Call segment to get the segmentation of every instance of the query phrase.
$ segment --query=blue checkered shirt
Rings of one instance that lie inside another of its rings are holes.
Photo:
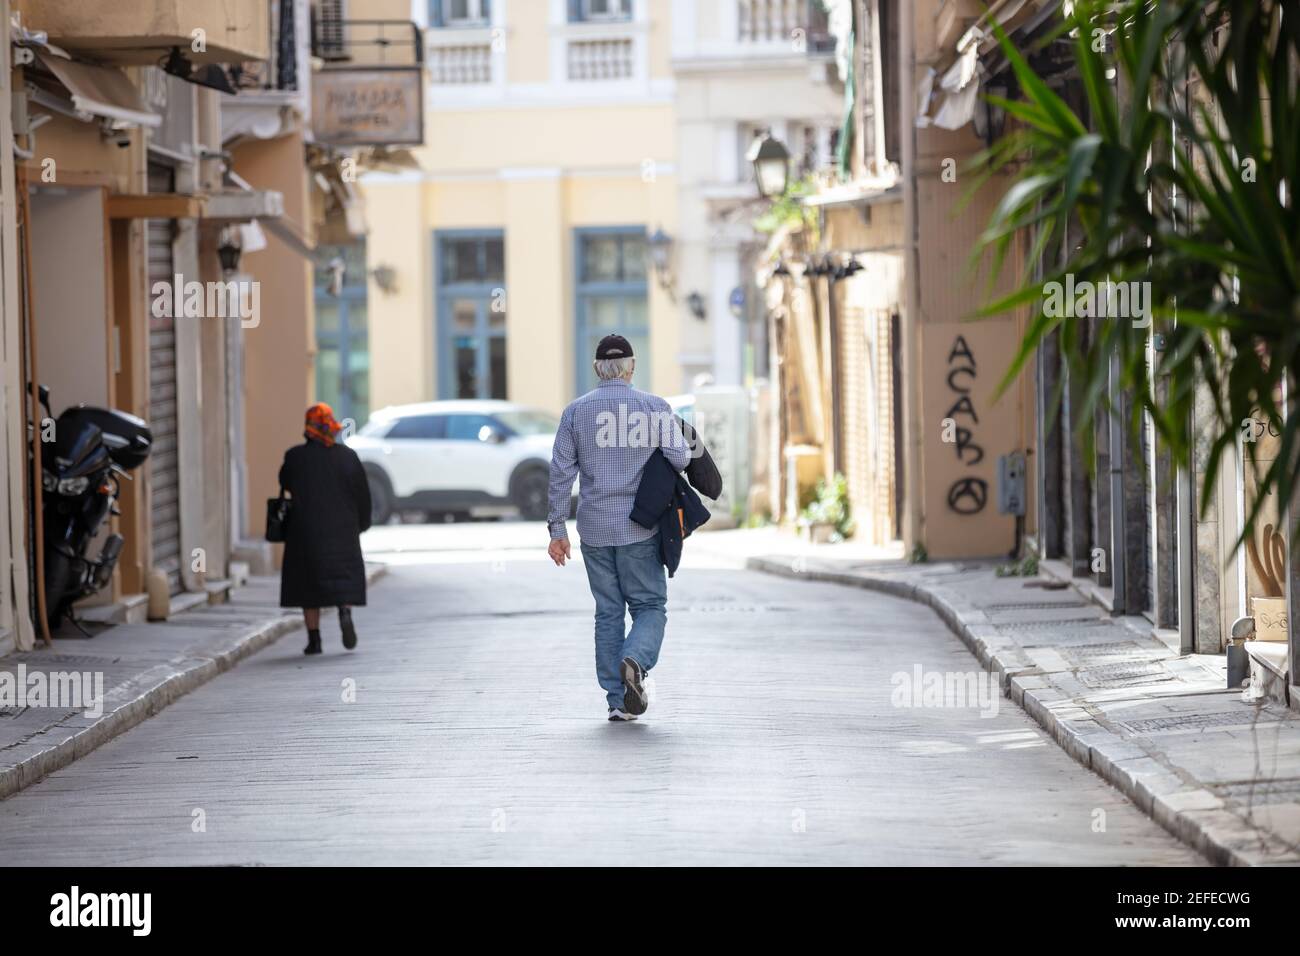
[[[655,447],[661,447],[667,459],[680,473],[690,461],[690,451],[672,417],[671,407],[663,398],[635,389],[622,380],[601,381],[596,389],[576,399],[564,410],[555,439],[550,470],[548,521],[551,539],[567,538],[566,520],[569,514],[574,476],[580,476],[577,529],[583,543],[599,547],[632,544],[650,538],[656,530],[644,528],[629,519],[645,465]],[[647,427],[638,430],[637,421],[646,421]]]

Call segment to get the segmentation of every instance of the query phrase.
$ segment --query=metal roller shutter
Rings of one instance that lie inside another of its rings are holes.
[[[152,565],[166,571],[170,593],[180,592],[180,539],[175,326],[173,317],[154,317],[151,309],[149,314],[150,388],[150,424],[155,442],[149,459]],[[172,284],[174,280],[173,246],[174,220],[147,220],[147,231],[149,288],[160,281]],[[174,175],[170,167],[149,164],[149,189],[152,194],[173,192]]]

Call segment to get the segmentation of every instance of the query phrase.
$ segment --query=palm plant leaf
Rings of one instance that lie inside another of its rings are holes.
[[[991,259],[990,289],[1020,231],[1031,230],[1024,275],[1047,274],[989,302],[975,314],[987,316],[1035,307],[1001,388],[1012,382],[1049,335],[1054,335],[1080,399],[1076,422],[1089,443],[1097,415],[1110,413],[1117,393],[1131,395],[1129,427],[1137,427],[1145,412],[1178,461],[1199,463],[1203,511],[1248,418],[1265,419],[1278,433],[1277,458],[1258,468],[1253,444],[1243,443],[1239,458],[1259,476],[1260,488],[1247,511],[1243,537],[1249,535],[1270,493],[1295,503],[1300,477],[1300,413],[1293,376],[1300,368],[1300,217],[1294,197],[1300,166],[1300,10],[1294,0],[1077,0],[1052,35],[1071,36],[1084,115],[1074,113],[995,23],[994,31],[1015,76],[1018,92],[989,100],[1019,123],[1008,137],[977,158],[981,188],[995,172],[1012,177],[981,238],[977,256]],[[1089,322],[1044,315],[1044,284],[1069,274],[1078,282],[1149,281],[1152,326],[1112,319]],[[1045,249],[1061,248],[1067,234],[1072,244],[1049,269],[1033,269]],[[1157,323],[1167,342],[1151,362],[1150,336]],[[1112,382],[1112,358],[1120,378]]]

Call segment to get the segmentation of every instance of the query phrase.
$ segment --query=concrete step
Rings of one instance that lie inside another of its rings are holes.
[[[204,588],[208,596],[208,603],[213,605],[227,603],[230,593],[235,586],[235,582],[229,578],[205,582]]]
[[[76,608],[77,619],[92,623],[112,625],[145,623],[147,616],[147,607],[148,597],[146,593],[124,594],[117,600],[110,603]]]
[[[1262,641],[1246,641],[1245,647],[1250,663],[1251,682],[1250,688],[1256,698],[1263,697],[1283,703],[1287,703],[1288,671],[1288,644],[1284,642]]]
[[[168,616],[171,617],[190,609],[210,603],[207,590],[192,592],[181,592],[171,597]]]

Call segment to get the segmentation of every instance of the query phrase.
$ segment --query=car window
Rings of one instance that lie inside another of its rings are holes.
[[[496,419],[510,430],[513,434],[523,436],[554,434],[558,429],[559,419],[541,410],[529,409],[519,409],[496,413]]]
[[[389,439],[440,439],[444,437],[446,429],[447,417],[440,415],[414,415],[400,418],[395,421],[385,437]]]
[[[490,416],[478,414],[454,414],[447,417],[446,439],[450,440],[477,441],[482,439],[481,430],[486,427],[496,431],[501,431]]]

